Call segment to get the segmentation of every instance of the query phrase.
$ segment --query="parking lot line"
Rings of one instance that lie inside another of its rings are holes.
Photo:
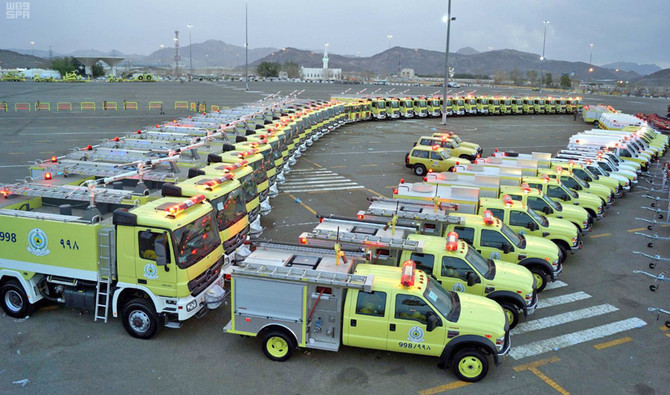
[[[602,338],[633,329],[645,326],[646,322],[636,317],[615,322],[551,338],[534,342],[513,348],[509,353],[510,357],[517,360],[555,350]]]
[[[371,189],[367,188],[365,188],[365,190],[378,196],[384,198],[385,196]]]
[[[303,158],[301,159],[308,163],[309,163],[319,168],[322,168],[323,166],[316,163],[305,158]]]
[[[451,383],[422,390],[418,391],[418,395],[431,395],[447,391],[464,387],[473,384],[467,382],[461,381],[457,381]]]
[[[608,348],[622,344],[629,342],[633,340],[631,337],[625,337],[621,338],[606,342],[594,345],[593,347],[598,350],[600,350]]]
[[[515,335],[544,329],[564,324],[605,314],[620,310],[616,307],[609,304],[604,304],[602,305],[594,306],[578,310],[541,318],[519,323],[515,328],[511,330],[511,335]]]
[[[522,365],[517,366],[513,368],[516,372],[519,372],[527,370],[530,371],[547,384],[558,392],[565,395],[569,395],[570,393],[559,385],[555,381],[551,379],[539,370],[538,368],[547,364],[560,361],[560,358],[555,356],[550,358],[536,361],[528,364]]]
[[[642,227],[640,228],[635,228],[629,229],[626,231],[631,233],[634,232],[643,231],[647,229],[648,228]]]
[[[588,236],[591,238],[598,238],[607,237],[613,235],[610,233],[604,233],[595,235]]]
[[[544,299],[540,299],[537,308],[539,309],[561,305],[591,298],[592,296],[582,291],[577,292],[563,295]]]
[[[313,209],[301,201],[298,203],[308,211],[314,215],[317,215],[317,212]],[[297,199],[294,195],[290,194],[287,194],[295,201],[297,201]]]
[[[545,287],[544,291],[561,288],[567,286],[568,284],[562,281],[558,280],[555,281],[550,283],[548,283]]]

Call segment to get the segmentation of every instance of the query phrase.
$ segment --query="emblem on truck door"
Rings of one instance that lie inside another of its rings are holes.
[[[51,252],[48,248],[48,239],[45,232],[38,228],[33,228],[28,234],[28,245],[27,250],[32,254],[38,256],[46,256]]]
[[[144,276],[148,279],[157,279],[158,277],[158,270],[156,265],[152,263],[149,263],[145,265],[144,270]]]
[[[411,328],[410,328],[408,332],[408,340],[414,342],[423,342],[424,333],[422,329],[420,327],[416,326]]]
[[[501,258],[500,252],[494,251],[490,253],[490,259],[496,260],[500,260]]]

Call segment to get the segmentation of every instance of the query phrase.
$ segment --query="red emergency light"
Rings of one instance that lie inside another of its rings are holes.
[[[433,145],[432,148],[432,150],[436,151],[437,150],[441,147],[440,146],[436,144],[437,145]]]
[[[524,193],[530,193],[531,189],[528,183],[524,183],[520,186],[523,188]]]
[[[456,251],[458,248],[458,241],[459,243],[458,235],[457,233],[452,231],[447,234],[447,239],[446,250],[449,251]]]
[[[231,180],[235,177],[231,174],[226,174],[222,177],[221,177],[214,179],[209,180],[203,183],[203,185],[210,187],[214,187],[223,183],[224,182],[228,180]]]
[[[404,179],[400,179],[400,184],[404,184]]]
[[[201,195],[196,195],[180,203],[170,206],[165,209],[170,215],[174,215],[185,210],[190,207],[194,206],[194,205],[202,202],[206,199],[204,195],[200,194]]]
[[[305,246],[308,242],[306,237],[300,237],[299,240],[301,244],[305,244]]]
[[[56,161],[57,163],[57,158],[56,156],[52,156],[51,158],[51,162],[55,163]]]
[[[52,178],[52,174],[48,172],[44,174],[44,176],[45,180],[51,180]]]
[[[549,176],[546,174],[542,174],[541,177],[544,183],[548,183],[549,181]]]
[[[494,217],[491,211],[490,210],[486,210],[483,212],[483,216],[484,224],[489,225],[495,224],[494,223]]]
[[[502,198],[506,206],[510,207],[513,205],[513,201],[510,195],[504,195]]]
[[[414,285],[416,267],[415,262],[411,260],[408,260],[403,263],[402,270],[401,279],[400,281],[402,286],[409,287]]]

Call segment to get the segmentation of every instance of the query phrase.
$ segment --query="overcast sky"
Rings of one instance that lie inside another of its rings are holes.
[[[550,59],[589,62],[589,42],[594,44],[593,63],[599,65],[616,61],[657,64],[663,68],[670,67],[670,0],[507,0],[453,0],[452,13],[457,19],[451,26],[451,52],[469,46],[481,51],[508,48],[540,54],[542,50],[544,20],[549,20],[546,42],[546,57]],[[2,0],[3,13],[0,17],[0,48],[29,48],[32,40],[36,49],[47,50],[50,44],[57,53],[92,48],[104,51],[115,49],[125,53],[147,54],[158,49],[161,44],[171,47],[175,28],[180,30],[181,46],[188,45],[188,24],[193,24],[192,39],[194,43],[215,39],[238,45],[244,45],[244,14],[245,4],[243,0],[202,0],[196,1],[148,0],[139,1],[119,0],[30,0],[29,19],[8,19],[7,8],[9,2]],[[388,49],[388,35],[392,35],[391,45],[444,51],[446,26],[441,20],[447,11],[447,1],[413,0],[398,1],[354,0],[294,0],[288,1],[266,0],[249,0],[249,47],[295,47],[303,49],[322,49],[325,41],[330,43],[329,51],[338,54],[368,56]]]

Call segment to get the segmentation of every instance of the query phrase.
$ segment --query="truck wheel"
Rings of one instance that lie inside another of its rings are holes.
[[[418,164],[413,167],[413,171],[415,175],[419,176],[423,176],[425,175],[427,171],[425,166],[420,164]]]
[[[266,333],[263,338],[261,343],[264,354],[271,360],[281,362],[288,360],[291,356],[295,347],[293,339],[283,331],[277,330],[273,330]]]
[[[513,329],[518,324],[519,320],[519,312],[515,305],[507,302],[500,303],[501,308],[502,306],[503,311],[507,317],[509,325],[509,329]]]
[[[151,303],[144,299],[138,298],[130,300],[123,308],[122,315],[124,329],[133,337],[141,339],[149,339],[157,334],[161,327],[159,318]]]
[[[15,280],[10,280],[4,283],[0,289],[0,301],[2,308],[5,312],[8,315],[15,318],[24,318],[32,312],[33,306],[29,301],[28,297],[20,283]]]
[[[473,348],[466,348],[457,352],[454,357],[451,364],[454,373],[460,380],[468,382],[477,382],[483,379],[486,375],[488,371],[488,360],[481,352]]]
[[[559,254],[560,256],[559,262],[561,263],[565,262],[566,259],[568,254],[568,248],[567,250],[564,244],[560,242],[555,242],[559,250]]]
[[[541,269],[537,267],[531,267],[533,268],[529,268],[529,269],[536,281],[536,290],[537,292],[541,292],[546,286],[548,279],[548,275]]]

